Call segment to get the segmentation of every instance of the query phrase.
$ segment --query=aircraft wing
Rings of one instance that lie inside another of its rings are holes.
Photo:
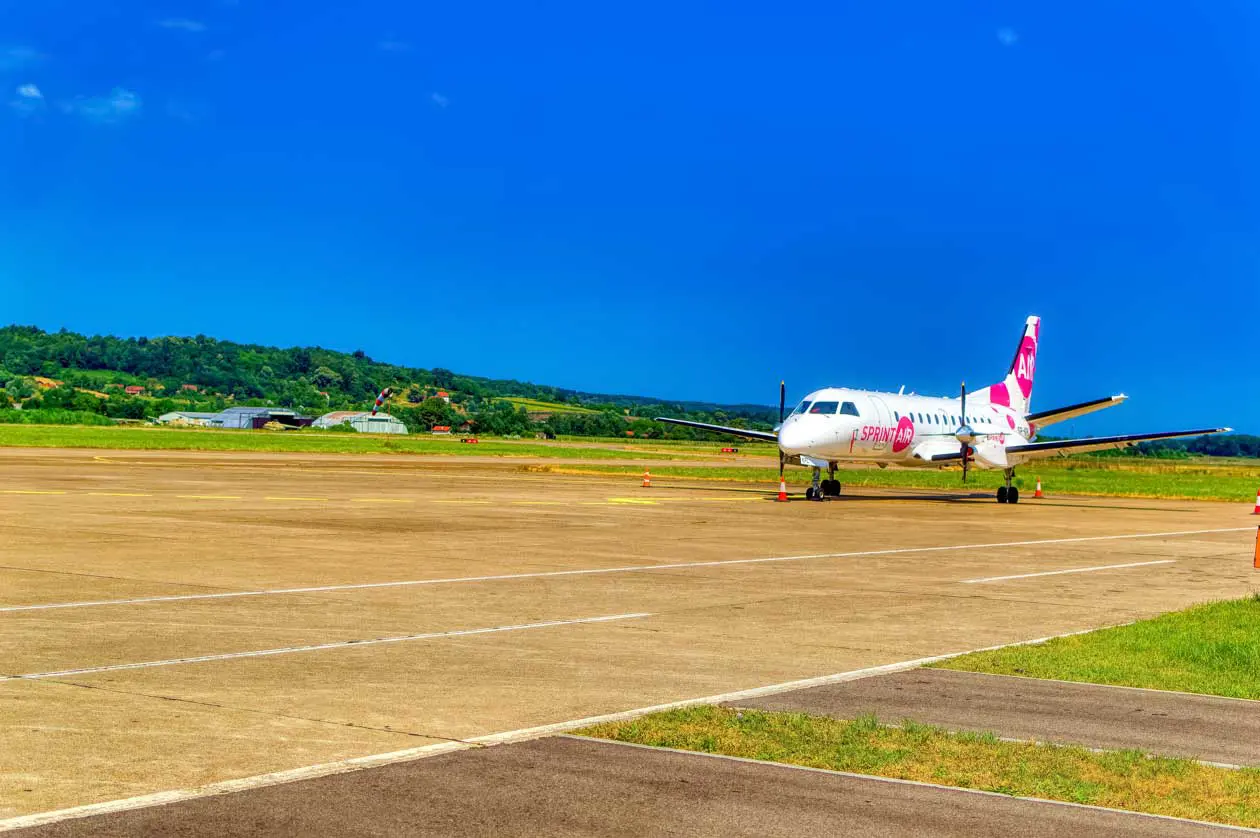
[[[716,433],[720,433],[752,439],[777,442],[778,438],[776,433],[737,428],[657,416],[656,421],[705,430]]]
[[[1123,394],[1113,396],[1050,410],[1037,412],[1027,416],[1027,421],[1040,428],[1120,404],[1129,398]]]
[[[1232,428],[1210,429],[1161,432],[1157,433],[1036,442],[1006,446],[1006,452],[1011,455],[1019,455],[1024,458],[1041,458],[1053,456],[1067,456],[1080,453],[1110,449],[1121,449],[1145,441],[1230,432]]]
[[[953,440],[931,439],[915,447],[912,455],[917,459],[929,462],[941,462],[962,460],[961,445]]]

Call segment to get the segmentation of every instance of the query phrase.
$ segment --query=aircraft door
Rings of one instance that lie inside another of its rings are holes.
[[[866,426],[874,426],[867,442],[871,450],[877,453],[881,453],[890,450],[892,438],[896,423],[893,419],[891,410],[881,397],[871,395],[869,399],[875,414],[866,418],[863,431],[859,431],[859,438],[864,434]]]

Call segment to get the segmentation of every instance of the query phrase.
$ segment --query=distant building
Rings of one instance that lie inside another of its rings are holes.
[[[181,385],[181,391],[190,392],[199,392],[199,388],[198,385],[186,383]]]
[[[214,427],[242,429],[261,429],[271,421],[287,428],[310,426],[314,421],[309,417],[303,417],[288,409],[265,407],[233,407],[216,414],[209,424]]]
[[[437,394],[437,398],[442,398],[445,402],[449,404],[451,400],[450,396],[448,392],[444,390],[439,390]]]
[[[316,419],[312,424],[312,427],[320,429],[327,429],[342,424],[348,423],[351,418],[364,415],[364,411],[334,411],[325,414]]]
[[[142,386],[136,385],[129,385],[124,388],[124,392],[128,395],[140,395],[144,393],[146,389]]]
[[[435,435],[450,435],[451,431],[451,427],[447,425],[436,425],[431,428],[431,433]]]
[[[391,415],[378,412],[375,416],[368,414],[363,414],[349,420],[349,424],[357,431],[364,433],[407,434],[408,430],[402,422]]]
[[[354,411],[335,411],[323,415],[314,421],[313,427],[327,429],[343,424],[349,424],[354,430],[363,433],[408,434],[406,426],[399,420],[391,415],[379,412],[374,416],[368,412]]]
[[[156,418],[155,422],[162,425],[191,426],[208,426],[219,414],[200,412],[184,412],[178,411],[166,413]]]

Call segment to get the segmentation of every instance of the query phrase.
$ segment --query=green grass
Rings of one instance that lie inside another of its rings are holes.
[[[92,427],[49,425],[0,425],[0,447],[36,447],[147,450],[241,451],[368,454],[377,453],[464,455],[632,460],[642,458],[643,452],[612,447],[483,438],[477,445],[461,444],[458,437],[435,437],[427,435],[400,436],[299,431],[280,432],[133,426]],[[686,459],[687,453],[680,452],[651,455],[666,459]]]
[[[953,733],[909,721],[898,727],[881,725],[871,716],[848,721],[798,714],[698,706],[587,728],[578,734],[598,738],[901,779],[1247,826],[1260,826],[1260,769],[1230,770],[1178,759],[1152,758],[1138,751],[1096,753],[1085,748],[1002,741],[990,734]]]
[[[1180,691],[1260,700],[1260,594],[1244,599],[1207,604],[1128,625],[1050,641],[1038,645],[1014,647],[958,657],[935,665],[939,668]]]
[[[115,424],[111,419],[96,413],[61,409],[30,409],[26,410],[0,409],[0,424],[9,425],[85,425],[111,427]]]
[[[507,397],[499,400],[507,402],[518,408],[522,408],[531,413],[542,413],[595,414],[601,413],[600,411],[571,404],[547,402],[533,399],[518,397]]]
[[[1021,468],[1016,480],[1022,494],[1021,501],[1029,499],[1038,476],[1047,495],[1082,495],[1220,500],[1251,502],[1260,483],[1260,463],[1246,464],[1230,461],[1221,466],[1190,464],[1179,470],[1168,464],[1157,470],[1142,462],[1118,461],[1114,463],[1056,461]],[[872,468],[842,469],[837,477],[846,487],[887,487],[917,489],[994,490],[1002,483],[1001,472],[973,469],[964,487],[959,470]],[[711,467],[670,466],[653,469],[653,476],[750,482],[770,485],[777,482],[777,467],[734,466]],[[631,474],[634,467],[589,465],[561,467],[575,473]],[[809,483],[810,473],[807,469],[789,468],[785,474],[787,482],[799,488]]]

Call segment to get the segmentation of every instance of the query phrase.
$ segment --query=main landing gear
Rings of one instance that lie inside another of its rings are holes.
[[[1014,469],[1009,468],[1004,470],[1005,485],[998,488],[997,493],[997,501],[1000,503],[1018,503],[1019,497],[1019,492],[1018,488],[1012,485],[1014,474]]]
[[[806,491],[806,499],[820,501],[827,497],[838,497],[841,492],[841,484],[835,477],[837,467],[835,463],[829,463],[829,479],[821,479],[821,469],[817,467],[813,468],[813,473],[811,485]]]

